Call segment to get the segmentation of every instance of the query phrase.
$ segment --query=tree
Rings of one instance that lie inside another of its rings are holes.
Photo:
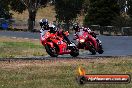
[[[27,9],[29,14],[28,23],[28,30],[33,31],[34,29],[36,14],[37,12],[40,7],[45,7],[48,1],[49,0],[12,0],[11,4],[11,8],[15,11],[17,11],[21,13],[25,10]]]
[[[55,3],[55,10],[57,15],[56,16],[58,22],[63,22],[67,24],[67,29],[69,29],[69,25],[74,19],[75,21],[76,16],[77,18],[77,13],[78,15],[81,11],[83,4],[84,0],[56,0]]]
[[[84,0],[83,5],[83,10],[85,14],[87,11],[88,11],[90,3],[90,0]]]
[[[125,2],[127,0],[118,0],[119,8],[120,8],[120,12],[123,13],[124,12]]]
[[[9,11],[9,1],[7,0],[0,0],[0,18],[10,19],[11,17],[11,13]]]
[[[128,16],[129,14],[132,19],[132,0],[129,0],[128,3],[128,8],[129,6],[128,12]]]
[[[86,25],[92,25],[97,24],[103,26],[111,25],[111,21],[115,18],[113,17],[120,15],[120,11],[119,6],[117,3],[117,0],[90,0],[90,6],[84,21],[85,26]]]
[[[16,12],[23,13],[23,11],[25,11],[27,9],[25,5],[19,0],[10,0],[10,9]]]
[[[112,21],[112,25],[120,28],[123,27],[130,27],[132,24],[132,19],[127,17],[119,16],[118,17],[114,17],[116,18]]]
[[[118,2],[120,9],[120,16],[115,17],[113,21],[112,20],[112,25],[113,25],[120,28],[122,27],[131,26],[132,24],[132,18],[130,18],[132,14],[132,12],[131,14],[132,8],[130,8],[132,5],[132,1],[130,0],[118,0]]]

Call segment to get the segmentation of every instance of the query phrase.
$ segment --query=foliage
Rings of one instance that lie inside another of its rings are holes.
[[[30,10],[36,10],[34,9],[38,10],[38,8],[45,7],[47,2],[50,0],[11,0],[10,2],[10,6],[11,8],[10,9],[17,12],[21,13],[25,10],[30,8]]]
[[[128,13],[132,19],[132,0],[129,0],[128,5],[130,8],[128,9]]]
[[[10,5],[12,10],[20,13],[23,13],[24,10],[26,10],[26,6],[21,2],[19,1],[21,0],[11,0]]]
[[[124,10],[125,2],[127,0],[118,0],[118,4],[120,9],[121,14]]]
[[[0,0],[0,18],[4,18],[7,19],[11,18],[11,13],[9,13],[9,1],[7,0]]]
[[[90,7],[85,18],[84,23],[85,25],[98,24],[102,26],[111,25],[111,19],[112,21],[114,17],[120,14],[119,5],[118,7],[117,0],[90,0]]]
[[[131,19],[127,17],[117,16],[117,18],[116,16],[112,22],[113,27],[114,26],[121,27],[130,27],[132,24],[132,19]]]
[[[55,6],[55,10],[57,14],[56,16],[57,20],[57,21],[67,23],[67,24],[73,21],[73,19],[74,21],[77,16],[77,13],[78,15],[81,11],[83,4],[84,0],[56,0]]]
[[[132,1],[131,0],[127,0],[127,4],[126,5],[126,0],[118,0],[119,8],[120,6],[120,11],[121,15],[113,18],[115,19],[112,21],[112,25],[119,27],[131,27],[132,23],[132,17],[131,19],[132,15],[132,12],[131,14],[132,7],[131,9],[132,5]],[[128,11],[126,13],[125,10],[125,6],[127,6]]]
[[[34,29],[35,22],[36,16],[36,14],[38,10],[38,8],[45,6],[48,0],[13,0],[10,5],[11,5],[11,9],[17,12],[21,13],[25,10],[27,9],[29,14],[28,23],[28,29],[29,31],[33,31]]]
[[[84,0],[83,7],[84,13],[86,13],[88,11],[90,3],[90,0]]]

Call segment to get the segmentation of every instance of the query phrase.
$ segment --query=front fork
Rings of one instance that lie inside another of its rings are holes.
[[[51,42],[47,42],[46,45],[48,45],[52,48],[54,48],[54,44]]]

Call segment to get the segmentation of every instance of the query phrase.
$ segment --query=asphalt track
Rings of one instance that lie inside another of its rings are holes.
[[[80,52],[80,55],[76,58],[86,58],[91,57],[89,58],[102,57],[113,57],[128,56],[132,56],[132,36],[109,36],[99,35],[98,37],[102,42],[103,47],[104,51],[104,53],[103,54],[99,54],[97,53],[96,55],[92,55],[87,51]],[[20,31],[22,32],[10,31],[0,31],[0,37],[3,36],[5,36],[17,38],[23,38],[28,39],[26,38],[33,39],[39,39],[40,37],[39,33],[24,32]],[[30,58],[33,59],[42,59],[46,58],[50,59],[51,58],[50,56],[46,56],[42,57],[43,56],[39,56],[37,57],[29,57],[30,60]],[[69,55],[60,55],[59,58],[71,58],[71,56]],[[75,42],[76,41],[72,40],[73,36],[71,35],[70,34],[69,39]],[[23,57],[22,59],[24,59]]]

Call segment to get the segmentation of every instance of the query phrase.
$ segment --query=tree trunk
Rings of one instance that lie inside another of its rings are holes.
[[[36,11],[29,11],[28,26],[28,30],[32,32],[36,31],[34,30],[35,22],[36,15]]]

